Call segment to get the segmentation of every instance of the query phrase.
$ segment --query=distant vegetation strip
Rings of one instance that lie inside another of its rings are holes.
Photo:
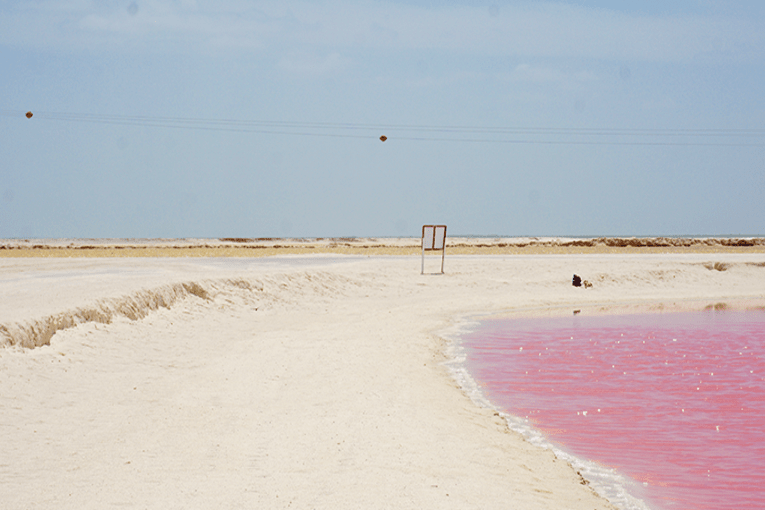
[[[257,257],[299,254],[398,255],[416,255],[420,253],[419,238],[380,239],[358,238],[306,239],[248,238],[222,238],[205,242],[195,242],[188,240],[137,241],[119,240],[94,240],[93,244],[83,241],[66,243],[50,241],[0,240],[0,257]],[[500,255],[507,254],[646,253],[765,253],[765,238],[603,238],[582,239],[558,238],[457,238],[447,239],[446,251],[450,254]]]

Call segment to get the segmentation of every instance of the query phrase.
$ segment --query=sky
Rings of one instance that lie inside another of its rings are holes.
[[[0,5],[0,238],[150,238],[419,236],[422,224],[446,224],[450,235],[501,236],[608,236],[765,235],[765,3],[760,1],[685,0],[679,1],[536,1],[318,0],[309,2],[224,0],[1,0]]]

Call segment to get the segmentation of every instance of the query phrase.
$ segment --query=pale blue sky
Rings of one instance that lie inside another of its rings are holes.
[[[317,1],[3,0],[0,4],[0,237],[244,237],[417,236],[422,223],[445,223],[454,235],[765,235],[765,3],[705,0],[661,1]]]

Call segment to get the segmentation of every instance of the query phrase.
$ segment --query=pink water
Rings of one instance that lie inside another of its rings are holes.
[[[641,495],[652,509],[764,509],[765,501],[765,312],[706,311],[693,313],[605,316],[574,315],[562,318],[488,320],[463,339],[469,370],[489,400],[512,416],[525,417],[563,450],[614,468],[638,482]]]

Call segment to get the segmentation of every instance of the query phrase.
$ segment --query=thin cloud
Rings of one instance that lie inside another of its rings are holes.
[[[323,56],[310,56],[304,55],[287,57],[280,60],[278,66],[283,70],[292,73],[304,75],[318,75],[334,73],[347,67],[347,61],[338,52]]]
[[[569,77],[560,70],[544,66],[533,66],[529,64],[520,64],[511,72],[511,79],[515,81],[531,82],[535,83],[556,82],[566,81]]]
[[[648,61],[681,61],[697,58],[761,57],[765,31],[761,21],[730,17],[656,16],[585,8],[561,3],[539,2],[508,6],[489,12],[485,6],[446,5],[430,8],[386,2],[331,0],[323,2],[248,2],[230,0],[204,4],[188,1],[131,0],[94,8],[92,2],[48,0],[34,3],[14,2],[0,10],[0,45],[71,49],[81,48],[113,50],[140,45],[159,51],[197,50],[218,48],[250,50],[260,48],[289,53],[301,48],[320,47],[330,53],[349,49],[370,48],[391,51],[431,50],[475,54],[546,58],[577,58]]]

